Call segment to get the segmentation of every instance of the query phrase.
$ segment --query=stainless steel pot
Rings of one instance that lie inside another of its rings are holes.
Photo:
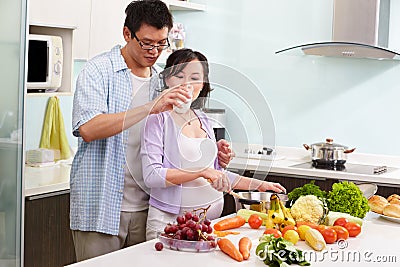
[[[347,154],[352,153],[356,148],[349,149],[345,146],[338,144],[333,143],[333,138],[327,138],[325,142],[316,143],[311,145],[303,144],[306,150],[311,150],[311,156],[314,163],[326,165],[340,165],[345,163],[347,159]]]
[[[236,210],[242,209],[243,208],[267,213],[266,212],[269,208],[270,210],[270,198],[272,195],[277,193],[271,192],[256,192],[252,191],[250,192],[238,192],[240,193],[231,192],[231,195],[234,196],[236,205]],[[277,194],[278,197],[283,204],[285,205],[288,200],[288,198],[286,194]]]

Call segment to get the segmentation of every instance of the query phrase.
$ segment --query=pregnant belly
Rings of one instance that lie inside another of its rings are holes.
[[[219,217],[222,211],[223,207],[223,192],[216,191],[204,178],[197,178],[199,179],[182,184],[182,200],[181,204],[182,210],[189,210],[200,208],[205,208],[211,205],[210,209],[207,212],[207,217],[210,219],[214,219]]]

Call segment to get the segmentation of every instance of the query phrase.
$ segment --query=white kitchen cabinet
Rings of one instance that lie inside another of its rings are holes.
[[[132,0],[82,0],[30,0],[29,5],[29,24],[34,25],[46,25],[60,27],[75,27],[73,43],[73,59],[87,60],[100,53],[110,50],[114,45],[118,44],[125,45],[122,33],[125,17],[125,9]],[[205,5],[191,2],[175,0],[163,0],[168,6],[171,11],[205,11]]]
[[[30,0],[29,4],[28,21],[30,25],[46,25],[63,28],[68,27],[73,27],[77,29],[74,31],[73,48],[73,58],[78,59],[88,59],[89,54],[91,15],[91,10],[92,0],[46,0]]]
[[[89,57],[90,41],[90,33],[91,27],[90,29],[91,9],[91,0],[85,0],[81,1],[77,0],[74,0],[69,3],[79,2],[77,4],[73,4],[76,10],[77,17],[76,18],[76,29],[74,33],[73,51],[74,51],[73,55],[74,59],[86,59]]]
[[[168,6],[171,11],[205,11],[206,7],[204,4],[192,3],[192,2],[177,0],[164,0],[164,1]]]
[[[77,19],[78,14],[77,9],[79,1],[75,0],[66,1],[64,0],[29,0],[29,22],[33,22],[36,24],[71,25],[76,25]]]
[[[123,27],[125,19],[125,8],[132,0],[115,0],[111,1],[107,0],[93,0],[92,5],[90,37],[89,48],[89,59],[96,55],[103,52],[108,51],[117,44],[125,45],[125,41],[123,38]]]

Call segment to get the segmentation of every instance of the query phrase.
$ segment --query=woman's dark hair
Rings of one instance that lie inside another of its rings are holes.
[[[132,1],[127,7],[125,11],[126,15],[124,26],[126,26],[132,33],[136,33],[140,28],[142,24],[146,24],[154,27],[158,29],[161,29],[167,26],[169,31],[173,26],[173,20],[172,16],[165,3],[159,0],[140,0],[138,1]]]
[[[204,75],[203,80],[203,87],[197,99],[191,103],[191,107],[196,109],[204,107],[206,101],[210,94],[212,90],[210,86],[209,77],[209,66],[207,58],[201,53],[187,48],[183,48],[175,51],[167,58],[165,69],[161,73],[163,81],[165,87],[167,87],[165,81],[168,78],[181,72],[187,65],[190,62],[197,59],[201,64],[203,68]]]

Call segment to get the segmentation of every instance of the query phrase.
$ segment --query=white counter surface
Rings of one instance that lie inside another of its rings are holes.
[[[52,192],[67,190],[69,189],[69,185],[70,171],[71,165],[69,164],[60,163],[50,167],[33,167],[25,166],[25,196],[30,196],[44,194]]]
[[[379,184],[385,184],[400,185],[400,157],[355,153],[349,154],[346,162],[356,164],[375,165],[373,166],[384,165],[393,168],[394,170],[378,175],[369,175],[353,174],[345,172],[310,169],[303,169],[291,167],[293,165],[311,161],[310,152],[302,148],[282,147],[277,147],[275,160],[255,159],[251,159],[240,157],[235,157],[231,162],[229,166],[230,169],[248,170],[264,172],[269,172],[273,174],[297,176],[331,178],[367,182],[373,182]],[[61,163],[52,167],[25,167],[25,196],[41,194],[69,189],[70,164]],[[238,147],[233,143],[234,150]]]
[[[311,153],[303,148],[281,147],[276,147],[276,153],[275,160],[271,160],[235,157],[231,162],[229,166],[230,169],[243,169],[264,172],[268,172],[272,174],[286,174],[294,176],[317,177],[369,182],[380,184],[391,184],[400,185],[400,157],[382,155],[355,153],[348,154],[347,163],[380,166],[387,166],[390,170],[385,173],[375,175],[357,174],[339,171],[331,171],[316,169],[306,169],[290,167],[294,165],[309,162],[311,161]]]
[[[326,252],[315,252],[303,241],[299,241],[296,246],[305,252],[306,258],[311,262],[311,266],[395,266],[399,266],[400,262],[400,250],[397,248],[400,241],[399,229],[400,231],[400,224],[384,220],[375,214],[368,213],[363,225],[361,234],[354,238],[350,238],[339,246],[337,243],[328,245]],[[143,266],[193,266],[197,266],[201,267],[208,266],[266,266],[255,254],[255,250],[258,243],[258,239],[264,230],[263,227],[257,230],[250,229],[247,224],[238,229],[242,234],[234,236],[230,235],[226,237],[237,245],[239,239],[244,236],[248,236],[253,242],[253,247],[251,251],[249,260],[241,262],[237,262],[220,251],[218,247],[214,252],[204,253],[198,253],[174,251],[164,247],[163,251],[156,251],[154,245],[157,240],[150,241],[78,263],[73,264],[68,266],[75,267],[103,267],[116,266],[120,267]]]

